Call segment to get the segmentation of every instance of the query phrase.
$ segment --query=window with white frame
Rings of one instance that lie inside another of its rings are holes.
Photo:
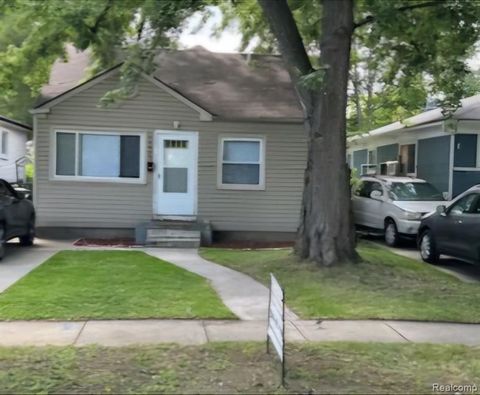
[[[265,169],[264,158],[264,138],[222,138],[220,143],[219,168],[219,187],[226,189],[264,189],[264,173]]]
[[[138,182],[142,180],[144,176],[142,161],[142,143],[143,135],[139,133],[125,133],[78,131],[62,131],[55,131],[55,158],[54,175],[58,178],[66,178],[102,180],[118,180]]]
[[[0,152],[1,156],[5,158],[7,156],[8,152],[8,132],[4,130],[2,130],[0,134]]]

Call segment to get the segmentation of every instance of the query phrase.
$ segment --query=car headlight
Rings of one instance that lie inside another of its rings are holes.
[[[405,211],[404,214],[405,218],[408,220],[420,220],[422,217],[422,213],[409,211]]]

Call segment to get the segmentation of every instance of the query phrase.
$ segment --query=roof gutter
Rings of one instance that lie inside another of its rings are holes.
[[[0,122],[8,123],[9,124],[31,131],[32,129],[32,127],[28,125],[22,123],[11,119],[6,117],[0,116]]]

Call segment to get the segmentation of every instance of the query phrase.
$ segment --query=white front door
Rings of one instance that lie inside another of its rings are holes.
[[[155,162],[154,179],[154,214],[162,216],[191,216],[196,215],[197,171],[197,142],[198,137],[196,132],[166,132],[158,131],[155,133],[154,150]]]

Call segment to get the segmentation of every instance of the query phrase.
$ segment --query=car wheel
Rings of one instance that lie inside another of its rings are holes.
[[[21,246],[29,246],[33,245],[35,236],[35,222],[34,217],[32,217],[29,222],[28,226],[28,230],[26,234],[23,236],[19,237]]]
[[[439,258],[439,254],[438,254],[435,241],[433,235],[431,231],[427,229],[421,234],[419,242],[419,248],[421,257],[425,262],[433,264],[438,262]]]
[[[384,234],[386,244],[389,246],[393,247],[398,245],[399,241],[399,235],[395,222],[390,219],[385,222],[385,225]]]

